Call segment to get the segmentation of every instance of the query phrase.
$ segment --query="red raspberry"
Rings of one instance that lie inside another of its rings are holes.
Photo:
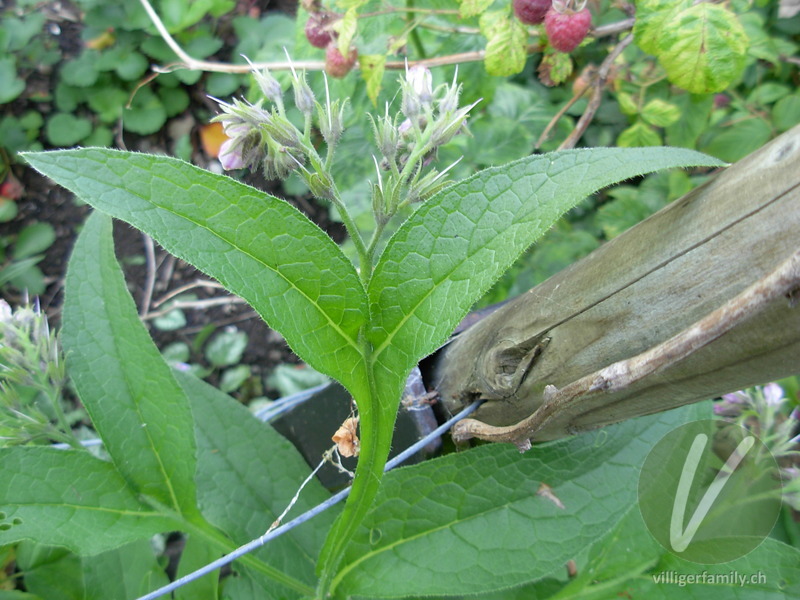
[[[316,12],[310,14],[305,26],[305,34],[310,44],[315,47],[320,48],[326,48],[333,39],[332,31],[326,27],[331,22],[331,15],[326,12]]]
[[[347,57],[343,56],[337,47],[335,43],[330,43],[326,49],[325,72],[332,77],[338,78],[342,78],[351,70],[355,63],[358,55],[356,48],[351,48]]]
[[[569,53],[583,41],[591,27],[591,13],[585,8],[577,12],[568,9],[562,13],[552,8],[546,14],[544,20],[546,33],[553,48],[561,52]]]
[[[513,0],[513,6],[516,17],[524,24],[533,25],[542,23],[548,10],[552,4],[552,0]]]

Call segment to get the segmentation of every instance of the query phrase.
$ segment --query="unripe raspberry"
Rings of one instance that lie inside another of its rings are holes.
[[[576,12],[569,9],[562,13],[552,8],[546,13],[544,20],[546,33],[552,47],[561,52],[568,53],[575,49],[583,40],[591,27],[591,14],[587,8]]]
[[[344,77],[353,67],[357,58],[357,49],[351,48],[346,58],[342,55],[335,43],[331,43],[326,47],[325,71],[330,77],[340,78]]]
[[[320,48],[326,48],[333,39],[332,31],[326,27],[331,21],[330,13],[324,12],[313,12],[309,17],[305,26],[305,34],[310,44],[315,47]]]
[[[513,0],[513,6],[515,15],[522,23],[530,25],[540,24],[544,21],[545,15],[552,5],[552,0]]]

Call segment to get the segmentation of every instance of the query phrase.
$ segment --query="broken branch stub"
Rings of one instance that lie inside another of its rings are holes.
[[[461,422],[453,436],[463,439],[473,437],[514,443],[523,448],[528,440],[549,440],[615,423],[629,418],[659,412],[800,372],[800,181],[800,127],[795,127],[708,182],[522,296],[518,297],[462,333],[439,352],[433,384],[451,413],[479,397],[487,400],[472,418]]]

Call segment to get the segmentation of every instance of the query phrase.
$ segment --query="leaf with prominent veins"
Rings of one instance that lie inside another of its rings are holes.
[[[224,176],[217,175],[174,158],[92,148],[25,154],[27,162],[98,209],[131,224],[153,237],[167,250],[220,281],[229,290],[250,303],[271,326],[281,333],[299,357],[320,371],[339,379],[347,388],[364,375],[359,367],[364,362],[357,342],[359,329],[366,322],[367,306],[364,290],[355,269],[336,244],[318,227],[288,203]]]
[[[510,265],[563,214],[587,196],[607,186],[631,177],[666,168],[723,165],[719,160],[689,150],[670,148],[600,148],[568,151],[528,157],[501,167],[487,169],[444,190],[426,202],[405,222],[391,239],[377,264],[368,290],[373,318],[368,336],[374,347],[373,359],[377,369],[406,373],[421,359],[439,347],[471,307]]]

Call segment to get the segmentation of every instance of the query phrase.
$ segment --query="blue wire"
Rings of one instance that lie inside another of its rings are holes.
[[[138,600],[154,600],[213,571],[222,567],[264,545],[269,541],[276,538],[330,508],[348,496],[351,488],[348,487],[332,496],[327,500],[290,521],[238,548],[232,552],[210,563],[199,569],[176,580],[165,586],[137,599]],[[387,462],[385,471],[392,469],[425,447],[432,439],[440,436],[447,431],[457,422],[473,413],[481,405],[480,401],[470,405],[420,440]]]

